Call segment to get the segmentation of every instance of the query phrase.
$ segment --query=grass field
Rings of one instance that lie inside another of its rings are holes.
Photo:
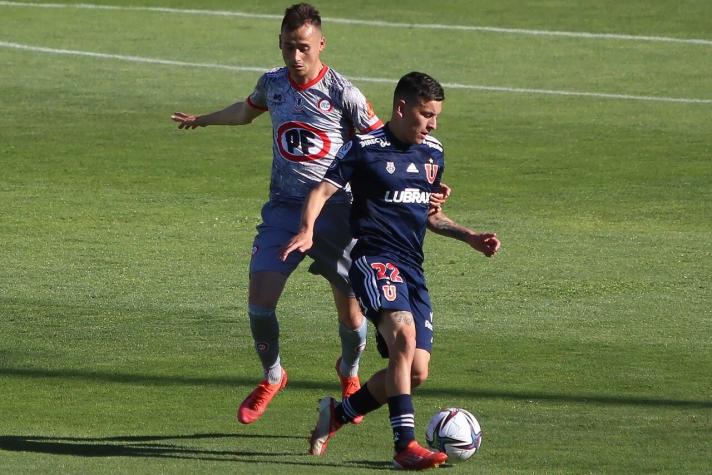
[[[447,98],[437,134],[447,148],[446,182],[455,189],[446,212],[465,225],[498,233],[504,247],[491,261],[448,239],[428,237],[426,270],[435,308],[436,339],[429,381],[414,394],[421,442],[427,420],[440,406],[462,406],[477,414],[485,432],[481,452],[466,464],[444,469],[446,473],[711,473],[712,465],[712,3],[701,0],[502,1],[466,0],[391,2],[317,2],[325,19],[326,63],[354,79],[385,118],[395,80],[409,70],[424,70],[446,84]],[[178,131],[168,117],[176,110],[199,113],[214,111],[250,93],[262,69],[282,64],[276,40],[280,17],[288,1],[226,1],[108,0],[94,3],[120,8],[43,8],[41,4],[0,2],[0,473],[365,473],[390,469],[391,438],[385,409],[338,433],[324,458],[306,456],[306,438],[313,425],[317,398],[338,391],[332,364],[339,351],[335,320],[327,284],[300,268],[291,279],[280,306],[283,360],[291,382],[259,423],[242,427],[233,420],[235,407],[261,376],[246,318],[247,266],[259,210],[267,195],[271,155],[269,118],[265,116],[249,127]],[[361,374],[368,375],[383,365],[372,344],[365,354]],[[267,17],[200,14],[197,10],[276,15]]]

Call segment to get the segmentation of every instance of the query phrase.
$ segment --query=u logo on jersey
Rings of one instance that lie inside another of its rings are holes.
[[[385,299],[391,302],[396,300],[397,296],[397,291],[396,286],[395,286],[391,284],[389,285],[383,285],[382,288],[383,294]]]
[[[434,164],[432,159],[430,159],[430,163],[428,163],[424,164],[424,166],[426,174],[427,181],[431,184],[433,183],[437,175],[437,172],[439,168],[438,164]]]
[[[327,133],[306,123],[295,121],[290,121],[281,125],[277,131],[277,143],[281,156],[287,160],[297,162],[301,162],[317,160],[326,156],[329,152],[331,148],[331,140]]]

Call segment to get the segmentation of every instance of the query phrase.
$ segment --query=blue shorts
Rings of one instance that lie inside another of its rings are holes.
[[[314,261],[309,268],[310,273],[324,276],[331,283],[346,295],[353,296],[348,277],[348,270],[351,264],[350,252],[356,242],[352,237],[349,223],[350,205],[346,203],[327,203],[316,222],[313,240],[313,246],[307,253]],[[306,255],[299,252],[292,252],[284,263],[280,260],[279,251],[298,231],[300,223],[302,204],[298,203],[290,203],[269,201],[262,208],[262,223],[257,226],[258,233],[253,242],[250,272],[272,271],[290,275]]]
[[[394,262],[391,258],[380,256],[361,256],[354,260],[349,274],[354,292],[367,318],[377,326],[382,310],[394,311],[398,310],[410,312],[413,316],[416,330],[416,348],[431,352],[433,340],[432,307],[422,271],[401,263]],[[383,357],[387,357],[387,350],[383,341],[379,341],[378,349]],[[382,340],[378,333],[376,337]]]

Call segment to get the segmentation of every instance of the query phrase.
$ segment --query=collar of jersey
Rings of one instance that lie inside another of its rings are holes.
[[[413,144],[408,144],[410,143],[403,142],[396,137],[391,130],[389,126],[390,122],[389,120],[383,127],[384,132],[388,139],[394,147],[400,150],[406,150],[410,148]]]
[[[304,84],[299,84],[294,81],[289,74],[289,71],[287,74],[289,81],[293,88],[299,91],[302,91],[310,88],[316,84],[323,79],[329,69],[327,65],[323,65],[323,66],[318,75],[312,80]]]

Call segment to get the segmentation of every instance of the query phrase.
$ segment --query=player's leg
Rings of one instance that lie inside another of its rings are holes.
[[[408,311],[399,310],[395,311],[387,311],[383,310],[377,329],[383,337],[389,352],[388,365],[385,376],[385,392],[387,397],[402,394],[410,394],[411,388],[411,369],[415,352],[416,332],[412,314]]]
[[[279,326],[275,310],[279,298],[286,282],[287,275],[276,272],[252,272],[250,276],[248,311],[252,336],[254,341],[255,349],[263,367],[264,379],[258,385],[243,401],[238,409],[237,418],[240,423],[249,424],[258,420],[265,412],[269,404],[277,393],[285,388],[288,379],[286,371],[282,368],[279,350]]]
[[[249,281],[248,310],[251,330],[257,354],[262,364],[266,380],[272,385],[281,381],[282,369],[280,362],[279,345],[279,326],[276,314],[276,306],[283,290],[288,276],[278,272],[252,272]]]
[[[248,309],[251,330],[255,349],[263,368],[264,378],[239,406],[237,417],[238,421],[245,424],[253,423],[261,417],[276,394],[287,385],[287,374],[281,365],[279,341],[279,326],[276,311],[276,307],[288,277],[304,256],[295,253],[286,263],[279,260],[279,249],[293,234],[293,229],[298,223],[299,207],[268,203],[263,207],[262,214],[263,221],[258,227],[258,233],[254,241],[250,270]]]
[[[409,291],[410,301],[416,327],[416,347],[411,374],[411,383],[413,388],[417,387],[425,382],[429,374],[429,365],[431,354],[433,338],[433,332],[432,309],[430,299],[424,280],[416,275],[410,279]]]
[[[317,425],[312,434],[310,454],[320,455],[325,451],[328,441],[342,425],[375,410],[388,402],[395,439],[403,442],[396,447],[401,450],[407,446],[410,440],[414,440],[414,413],[410,396],[411,367],[415,351],[415,327],[411,313],[403,310],[382,310],[377,317],[379,334],[382,335],[388,350],[388,367],[375,373],[360,390],[339,403],[330,396],[321,400]]]
[[[411,370],[411,390],[423,384],[428,377],[429,373],[429,364],[431,355],[429,351],[416,347]]]
[[[341,355],[336,362],[336,371],[341,383],[342,391],[342,397],[346,398],[357,391],[361,387],[358,376],[359,363],[366,344],[367,328],[367,322],[362,313],[356,298],[343,292],[338,286],[332,284],[332,291],[339,321],[339,334],[341,342]],[[363,418],[358,418],[354,423],[359,423]]]
[[[410,393],[410,372],[415,346],[415,328],[410,312],[409,291],[406,283],[399,275],[398,269],[385,257],[370,256],[357,259],[352,265],[349,275],[354,291],[363,305],[367,316],[378,327],[377,340],[377,347],[382,356],[389,359],[388,368],[375,373],[363,387],[351,397],[344,399],[343,404],[337,406],[337,414],[344,421],[350,421],[355,417],[372,411],[387,403],[389,395]]]
[[[378,372],[362,387],[355,394],[345,398],[341,404],[332,397],[322,398],[319,403],[317,424],[310,437],[310,448],[309,453],[313,455],[323,455],[331,438],[344,424],[375,410],[379,408],[387,401],[390,407],[392,402],[386,395],[389,368]],[[409,378],[410,365],[415,347],[415,336],[411,318],[409,313],[404,311],[384,311],[378,319],[379,323],[389,335],[394,334],[399,335],[387,339],[391,356],[388,361],[395,361],[406,368],[399,368],[394,372],[399,373],[406,370]],[[408,413],[400,414],[401,410],[398,414],[398,426],[410,426],[410,433],[414,431],[414,423],[408,424]],[[411,335],[402,335],[403,331],[391,330],[394,325],[406,325],[410,319]],[[398,380],[395,391],[409,391],[409,382]],[[398,405],[398,401],[404,399],[406,410],[409,398],[395,398],[395,403],[400,411],[402,404]],[[411,341],[400,345],[404,348],[395,348],[396,340]],[[373,384],[377,391],[374,395],[368,385]],[[411,403],[409,420],[413,421],[413,412]],[[415,437],[411,434],[410,440]],[[404,431],[399,428],[399,433]]]
[[[415,439],[415,428],[414,409],[411,396],[411,370],[415,351],[416,333],[412,314],[407,311],[383,311],[378,326],[378,331],[383,337],[389,352],[388,366],[385,373],[385,394],[388,402],[391,426],[393,431],[395,450],[399,452],[405,449],[411,441]]]
[[[339,321],[339,334],[342,348],[341,355],[337,362],[336,368],[342,387],[342,395],[346,397],[360,388],[358,373],[360,358],[366,345],[367,323],[355,298],[351,287],[348,273],[351,266],[350,253],[356,241],[352,238],[348,219],[350,208],[347,203],[326,205],[315,225],[313,248],[307,253],[314,261],[309,268],[310,272],[323,276],[330,282]]]
[[[387,397],[391,425],[393,433],[395,454],[393,460],[394,467],[398,469],[417,470],[437,467],[447,460],[447,454],[430,450],[419,445],[415,438],[415,412],[411,396],[411,386],[420,384],[427,375],[427,368],[430,355],[428,351],[416,347],[416,326],[414,316],[408,312],[393,312],[391,319],[382,318],[378,328],[388,346],[389,356],[389,366],[385,375],[385,390]],[[371,379],[365,385],[371,386]]]
[[[416,347],[411,370],[411,391],[425,382],[429,373],[429,363],[431,355],[429,351]],[[365,384],[373,398],[382,405],[387,402],[386,381],[386,374],[387,370],[383,369],[371,376]],[[343,403],[348,402],[344,399]]]

